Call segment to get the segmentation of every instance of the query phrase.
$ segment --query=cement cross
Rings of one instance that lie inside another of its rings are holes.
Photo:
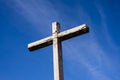
[[[41,48],[48,46],[52,44],[53,44],[53,57],[54,71],[54,80],[64,80],[63,74],[63,70],[62,57],[62,52],[61,41],[63,41],[76,36],[89,32],[89,29],[87,25],[85,24],[82,25],[68,30],[61,32],[60,31],[60,24],[57,22],[53,22],[52,25],[52,31],[53,35],[43,39],[36,41],[32,43],[28,44],[28,49],[31,51]]]

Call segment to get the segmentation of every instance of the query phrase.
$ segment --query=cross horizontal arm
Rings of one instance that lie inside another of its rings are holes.
[[[74,28],[61,32],[58,34],[58,37],[61,41],[66,40],[73,37],[84,34],[85,33],[89,32],[89,27],[85,24],[78,26]]]
[[[44,47],[52,44],[53,37],[51,36],[48,37],[37,41],[36,41],[29,44],[28,45],[28,49],[31,51],[41,48],[43,48]]]
[[[89,32],[89,29],[87,25],[86,24],[82,24],[84,25],[81,25],[71,29],[58,33],[57,37],[61,40],[61,41],[66,40],[73,37],[83,34]],[[37,49],[45,47],[51,45],[53,42],[53,36],[49,36],[49,37],[36,41],[32,43],[28,44],[28,49],[31,51],[37,50]]]

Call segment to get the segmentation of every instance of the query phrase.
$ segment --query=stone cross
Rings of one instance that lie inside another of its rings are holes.
[[[61,42],[70,38],[83,34],[89,32],[89,29],[87,25],[85,24],[79,26],[62,32],[60,32],[60,24],[57,22],[53,22],[52,25],[52,36],[50,36],[46,38],[36,41],[32,43],[28,44],[28,49],[31,51],[41,48],[48,46],[52,44],[53,44],[53,57],[54,71],[54,80],[64,80],[63,71],[62,55],[62,51]]]

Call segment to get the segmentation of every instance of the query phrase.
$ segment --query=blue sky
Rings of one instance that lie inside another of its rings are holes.
[[[33,52],[29,52],[27,48],[27,44],[46,37],[52,35],[52,28],[51,23],[55,21],[60,22],[61,26],[61,31],[63,31],[85,23],[90,27],[90,33],[83,35],[64,41],[62,44],[63,51],[64,77],[65,80],[120,80],[120,39],[119,34],[120,36],[120,9],[119,0],[64,0],[0,0],[0,28],[1,26],[0,33],[0,80],[53,80],[53,63],[52,45]]]

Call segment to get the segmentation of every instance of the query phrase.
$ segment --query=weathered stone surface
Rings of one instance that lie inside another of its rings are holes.
[[[58,38],[58,35],[60,31],[60,24],[57,22],[55,22],[53,23],[52,24],[53,29],[52,27],[53,37],[53,56],[54,70],[54,80],[64,80],[63,75],[63,70],[62,57],[62,49],[61,45],[62,47],[61,42]]]
[[[87,25],[85,24],[78,26],[74,28],[61,32],[58,34],[58,37],[61,41],[69,39],[73,37],[77,37],[76,36],[84,34],[89,32],[89,29]]]
[[[29,44],[28,43],[28,48],[30,51],[37,50],[37,49],[45,47],[51,45],[53,41],[53,36],[51,36],[46,38],[45,38],[34,42]]]

